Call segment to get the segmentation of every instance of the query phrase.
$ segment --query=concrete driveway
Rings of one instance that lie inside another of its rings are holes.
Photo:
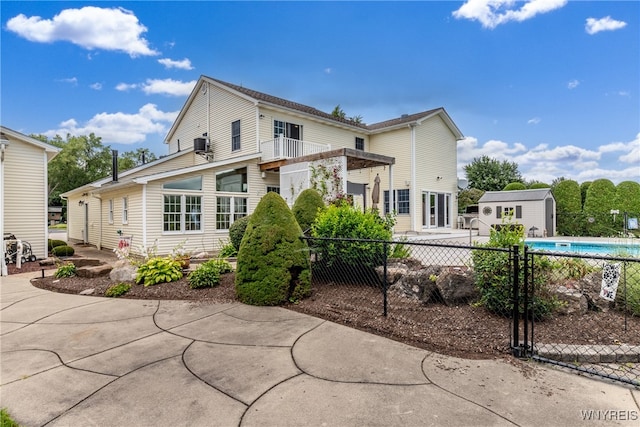
[[[585,425],[584,417],[595,419],[587,425],[638,425],[640,392],[631,388],[523,362],[496,360],[466,360],[439,355],[319,319],[275,307],[264,308],[235,304],[207,304],[176,301],[152,301],[102,298],[52,293],[31,286],[29,279],[38,275],[29,273],[1,278],[1,370],[0,403],[22,426],[310,426],[531,425]]]

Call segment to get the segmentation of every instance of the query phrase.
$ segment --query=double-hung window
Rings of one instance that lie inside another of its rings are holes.
[[[202,190],[202,176],[170,182],[163,185],[163,231],[173,233],[198,232],[203,230],[202,221],[202,209],[203,205],[201,192]]]
[[[240,150],[241,146],[240,135],[240,120],[239,120],[232,122],[232,148],[231,146],[233,152],[234,151]]]
[[[410,206],[409,189],[401,189],[399,190],[394,190],[394,211],[398,214],[410,214]],[[387,189],[384,193],[384,213],[386,214],[390,213],[389,204],[389,192]]]
[[[356,137],[355,138],[355,149],[358,150],[364,150],[364,138]]]

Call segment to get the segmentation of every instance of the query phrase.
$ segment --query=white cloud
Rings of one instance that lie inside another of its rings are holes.
[[[542,120],[538,117],[534,117],[534,118],[528,120],[527,123],[528,124],[536,125],[540,123],[541,121]]]
[[[111,51],[120,51],[128,54],[132,57],[159,54],[155,50],[151,49],[147,40],[140,36],[148,30],[132,12],[121,8],[103,8],[89,6],[79,9],[65,9],[51,19],[44,19],[38,16],[27,17],[23,13],[8,20],[6,25],[7,29],[30,41],[42,43],[52,43],[56,41],[68,41],[89,50],[99,49]]]
[[[65,83],[68,83],[74,86],[76,86],[78,82],[78,79],[75,77],[70,77],[72,78],[68,78],[58,79],[57,81]]]
[[[135,84],[120,83],[116,85],[116,90],[121,91],[127,91],[132,90],[138,87],[138,86],[139,85]]]
[[[636,170],[636,181],[640,176],[640,133],[638,133],[635,138],[635,139],[629,142],[616,142],[604,145],[599,147],[599,151],[603,153],[613,153],[620,152],[624,153],[619,156],[618,160],[623,163],[635,164]]]
[[[173,96],[188,96],[194,88],[196,81],[183,82],[171,79],[147,79],[145,84],[141,84],[141,88],[147,95],[154,94],[161,94]]]
[[[606,16],[606,17],[598,19],[593,18],[589,18],[586,20],[585,29],[586,32],[591,35],[604,31],[613,31],[624,28],[627,24],[626,22],[614,20],[610,16]]]
[[[574,89],[580,85],[580,81],[576,79],[572,79],[574,80],[569,81],[567,85],[568,89],[572,90],[573,89]]]
[[[329,68],[325,68],[324,71],[325,74],[332,74],[333,70],[332,68],[328,67]]]
[[[474,159],[485,155],[500,161],[507,161],[516,163],[524,179],[551,183],[555,178],[563,177],[581,182],[602,178],[610,179],[615,183],[627,180],[639,181],[640,177],[640,132],[633,141],[627,142],[617,142],[601,146],[597,151],[571,145],[551,147],[547,144],[540,144],[530,149],[521,143],[511,143],[495,140],[490,140],[480,145],[477,139],[469,136],[458,142],[458,177],[465,177],[464,166],[471,163]],[[623,153],[611,162],[604,156],[609,153]]]
[[[102,84],[98,82],[97,82],[90,85],[90,88],[94,90],[101,90],[102,88]]]
[[[478,20],[484,28],[494,29],[499,25],[512,21],[521,22],[532,18],[539,14],[546,13],[565,6],[568,0],[530,0],[523,3],[512,0],[467,0],[459,9],[453,12],[453,16],[458,19]],[[514,9],[514,6],[519,6],[522,5],[519,9]]]
[[[178,61],[167,58],[163,58],[158,60],[159,63],[163,65],[168,69],[175,68],[187,70],[191,70],[194,68],[192,65],[190,60],[186,58]]]
[[[157,134],[164,135],[177,116],[179,112],[165,112],[158,110],[155,104],[146,104],[134,114],[129,114],[121,112],[109,113],[104,112],[97,114],[83,125],[79,125],[75,119],[70,119],[60,124],[60,128],[43,132],[46,136],[51,137],[68,134],[77,135],[87,135],[92,133],[102,138],[102,142],[108,144],[112,143],[129,144],[144,142],[148,134]]]

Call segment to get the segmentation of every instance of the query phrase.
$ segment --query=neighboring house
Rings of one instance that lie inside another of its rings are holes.
[[[48,162],[59,153],[60,149],[0,125],[0,231],[4,238],[5,233],[13,234],[18,239],[28,242],[31,246],[33,254],[38,258],[45,258],[47,254],[48,225],[47,221],[48,207],[48,183],[47,178]],[[4,256],[2,256],[2,274],[6,276],[6,269],[4,265]],[[3,243],[3,255],[5,247]]]
[[[133,236],[133,247],[158,244],[158,253],[165,253],[188,238],[188,247],[204,250],[217,249],[228,237],[228,229],[235,220],[251,213],[266,192],[277,191],[291,206],[301,190],[311,187],[321,189],[327,199],[350,192],[358,206],[369,209],[372,205],[371,194],[376,176],[380,177],[380,211],[397,211],[396,232],[419,232],[456,227],[457,161],[457,142],[464,137],[443,107],[370,125],[361,124],[334,116],[310,107],[202,75],[166,137],[169,155],[146,165],[117,174],[117,179],[107,178],[65,193],[68,203],[67,215],[69,237],[112,249],[118,242],[118,229],[126,236]]]
[[[528,237],[550,237],[555,235],[556,227],[556,208],[555,201],[550,188],[538,189],[511,191],[487,191],[479,200],[479,235],[486,236],[490,234],[490,229],[501,225],[506,221],[516,222],[523,225],[525,233]]]
[[[62,219],[62,214],[63,208],[60,206],[49,206],[48,209],[48,218],[49,225],[55,225],[60,223]]]

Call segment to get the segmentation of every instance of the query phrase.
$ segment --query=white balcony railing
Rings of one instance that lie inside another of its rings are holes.
[[[328,144],[323,144],[304,141],[288,138],[281,136],[273,140],[267,141],[261,143],[262,160],[267,161],[292,158],[319,153],[331,150],[331,146]]]

